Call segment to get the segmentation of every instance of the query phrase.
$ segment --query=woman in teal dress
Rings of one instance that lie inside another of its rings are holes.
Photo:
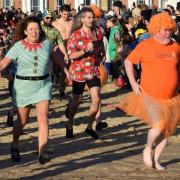
[[[16,61],[17,65],[17,70],[14,83],[13,92],[13,101],[17,109],[18,119],[16,123],[14,123],[13,130],[13,141],[11,144],[11,157],[13,161],[20,161],[19,142],[19,138],[21,134],[23,128],[28,121],[30,110],[30,105],[35,104],[37,112],[37,119],[39,127],[38,139],[39,143],[38,147],[39,153],[39,161],[42,165],[50,160],[47,154],[46,149],[47,144],[48,140],[48,118],[49,102],[51,99],[51,94],[52,84],[48,72],[48,66],[53,47],[50,41],[46,39],[40,25],[40,20],[36,17],[31,16],[21,22],[15,34],[14,40],[14,44],[8,52],[5,57],[0,63],[0,72],[8,66],[12,61]],[[65,67],[65,72],[69,78],[69,75],[67,70]],[[59,66],[62,66],[58,62],[54,62]]]

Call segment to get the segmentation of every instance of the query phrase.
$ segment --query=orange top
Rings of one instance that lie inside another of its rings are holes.
[[[161,44],[152,38],[141,42],[130,54],[127,58],[130,61],[134,64],[141,62],[142,70],[141,79],[141,83],[140,83],[143,89],[150,95],[156,98],[161,99],[168,99],[174,97],[177,92],[179,74],[178,70],[178,66],[180,62],[180,46],[176,42],[172,42],[166,45]]]

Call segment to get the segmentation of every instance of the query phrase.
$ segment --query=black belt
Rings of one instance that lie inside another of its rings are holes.
[[[47,74],[43,76],[22,76],[16,75],[17,80],[18,79],[25,80],[30,80],[34,81],[39,80],[43,80],[49,77],[49,74]]]

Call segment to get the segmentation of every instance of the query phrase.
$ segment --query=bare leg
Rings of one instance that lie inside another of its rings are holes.
[[[153,167],[152,154],[152,148],[154,143],[161,133],[161,131],[159,129],[151,128],[148,133],[147,142],[146,148],[144,149],[143,154],[143,160],[145,165],[152,168]]]
[[[91,98],[92,102],[90,107],[89,122],[87,127],[88,129],[92,129],[92,126],[94,121],[96,117],[98,117],[99,114],[100,116],[100,87],[92,87],[90,90]]]
[[[17,108],[18,119],[17,120],[14,124],[13,129],[13,142],[12,144],[13,148],[18,148],[19,138],[22,132],[23,127],[25,126],[28,121],[28,120],[30,109],[29,107],[21,107]]]
[[[97,112],[95,117],[96,123],[97,125],[100,121],[101,111],[101,102],[100,100],[99,107],[98,112]]]
[[[165,138],[164,134],[161,134],[157,140],[156,143],[157,143],[155,149],[154,158],[155,168],[159,170],[163,170],[166,168],[164,167],[161,165],[160,166],[159,159],[159,158],[165,147],[167,143],[167,138]]]
[[[68,106],[66,110],[66,115],[68,119],[68,129],[72,129],[73,127],[73,120],[76,112],[81,100],[82,95],[77,95],[73,94],[72,97],[72,98],[69,102]]]
[[[39,127],[38,132],[38,145],[39,155],[40,155],[45,152],[46,148],[47,148],[48,138],[49,129],[48,126],[48,115],[49,105],[49,101],[43,101],[41,102],[40,102],[36,104],[37,114],[37,118]]]

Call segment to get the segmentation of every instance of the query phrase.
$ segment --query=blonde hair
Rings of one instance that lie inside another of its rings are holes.
[[[176,29],[176,23],[168,13],[164,12],[160,13],[156,15],[155,15],[151,18],[149,23],[148,25],[148,29],[149,33],[153,35],[159,33],[162,28],[172,30],[172,31]]]

